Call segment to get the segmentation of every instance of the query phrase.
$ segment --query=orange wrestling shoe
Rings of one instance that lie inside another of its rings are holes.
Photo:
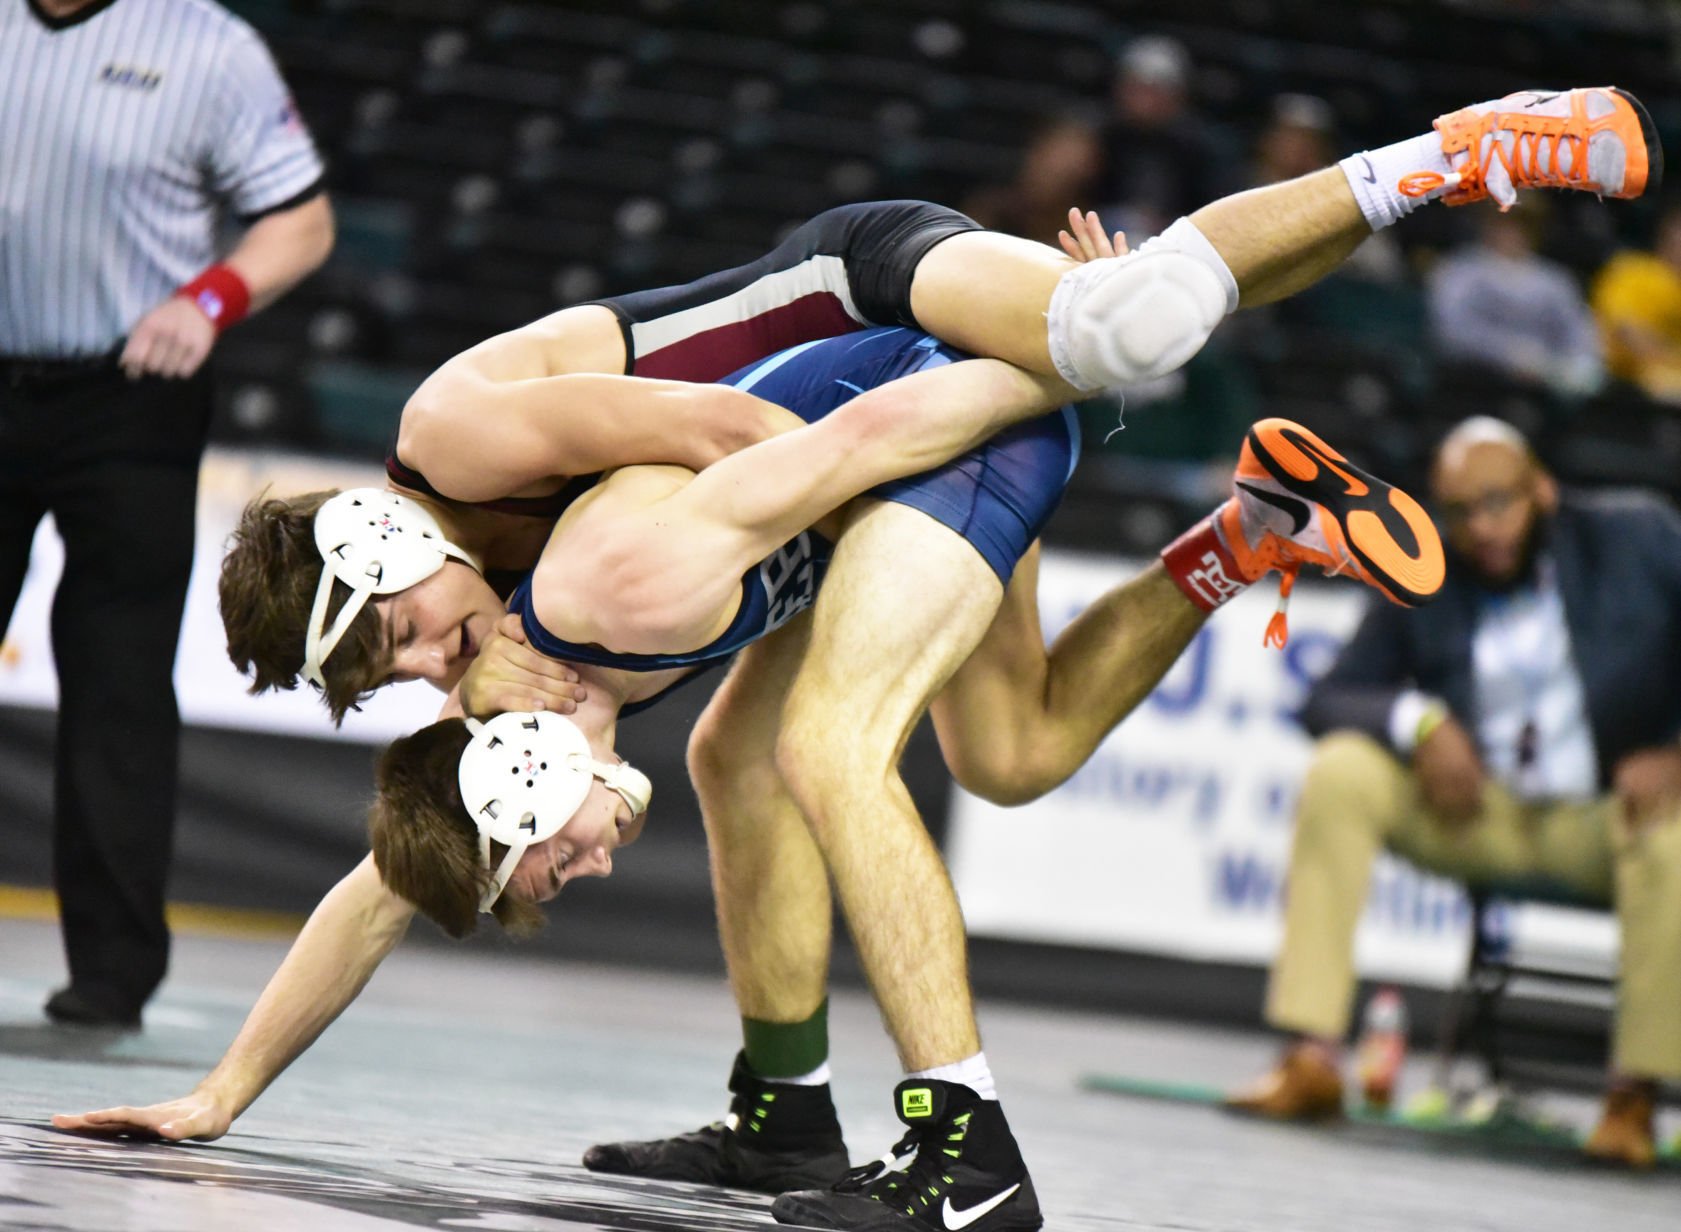
[[[1447,205],[1462,205],[1492,197],[1503,211],[1514,205],[1518,188],[1574,189],[1620,199],[1637,198],[1660,183],[1663,159],[1657,131],[1645,107],[1630,93],[1614,87],[1592,87],[1560,91],[1528,90],[1440,116],[1434,124],[1454,171],[1446,177],[1432,170],[1405,177],[1398,187],[1406,196],[1425,196],[1446,189],[1441,198]]]
[[[1301,566],[1310,565],[1329,575],[1352,575],[1396,603],[1414,607],[1430,601],[1441,588],[1446,567],[1440,535],[1421,505],[1407,493],[1358,468],[1306,427],[1275,417],[1255,424],[1246,436],[1234,478],[1233,497],[1162,553],[1164,563],[1184,594],[1202,610],[1210,611],[1272,570],[1282,574],[1278,609],[1268,626],[1265,643],[1282,647],[1287,639],[1287,603]]]

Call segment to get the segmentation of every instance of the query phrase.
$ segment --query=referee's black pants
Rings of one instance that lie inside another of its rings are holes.
[[[197,476],[210,414],[209,375],[179,382],[150,377],[131,382],[110,366],[42,376],[0,377],[0,612],[8,622],[24,578],[36,525],[50,511],[65,546],[65,565],[52,607],[52,641],[60,691],[55,767],[54,872],[71,983],[122,1010],[138,1011],[165,975],[170,947],[163,907],[172,852],[178,776],[179,718],[173,686],[173,665],[193,553]]]

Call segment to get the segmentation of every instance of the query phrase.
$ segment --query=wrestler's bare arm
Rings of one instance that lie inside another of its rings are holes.
[[[423,383],[404,409],[397,452],[448,497],[473,501],[551,490],[555,479],[638,463],[673,463],[694,470],[795,426],[797,419],[766,404],[703,398],[621,403],[608,416],[585,384],[559,378],[622,375],[626,358],[623,333],[615,313],[601,305],[580,304],[485,340],[448,361]],[[923,259],[913,286],[913,304],[936,335],[978,355],[1011,359],[1040,372],[1053,371],[1045,351],[1043,313],[1051,289],[1068,265],[1053,249],[1011,237],[978,232],[954,237]],[[1079,261],[1126,251],[1123,237],[1107,238],[1096,216],[1072,211],[1067,253]],[[487,414],[497,414],[498,431],[486,433]]]
[[[312,915],[225,1056],[200,1086],[225,1102],[233,1116],[243,1111],[358,995],[374,971],[404,935],[416,909],[384,886],[370,853],[330,891]]]
[[[352,1003],[378,967],[404,935],[417,909],[385,887],[371,853],[327,893],[311,914],[223,1057],[187,1096],[143,1107],[120,1106],[79,1114],[53,1116],[53,1125],[62,1129],[209,1141],[226,1134],[233,1121]],[[438,717],[459,717],[463,711],[453,691]]]
[[[636,463],[672,463],[699,470],[734,451],[799,424],[796,417],[759,399],[717,386],[623,377],[623,349],[613,315],[602,307],[573,308],[489,339],[453,358],[426,379],[404,408],[397,446],[399,456],[450,498],[474,502],[552,488],[555,480]]]
[[[415,909],[383,886],[370,854],[328,893],[311,915],[234,1040],[216,1067],[186,1097],[145,1107],[116,1107],[83,1114],[54,1116],[53,1123],[57,1128],[154,1135],[169,1139],[213,1139],[225,1134],[233,1121],[346,1009],[404,934]]]
[[[706,643],[728,622],[739,604],[741,574],[802,530],[879,483],[938,467],[1007,426],[1050,410],[1066,399],[1067,386],[996,360],[975,359],[917,373],[860,395],[820,421],[739,452],[686,481],[671,481],[668,471],[650,470],[646,481],[626,473],[588,503],[582,502],[557,525],[534,575],[534,597],[539,615],[559,635],[633,653],[677,653]]]
[[[666,524],[684,527],[693,543],[682,545],[681,556],[695,558],[704,550],[726,554],[733,569],[720,569],[718,576],[735,576],[835,509],[881,483],[930,470],[975,447],[1000,430],[1055,408],[1066,400],[1069,388],[1057,379],[1036,375],[998,360],[974,359],[916,373],[863,393],[817,423],[753,446],[719,463],[647,511],[655,544],[670,542],[661,530]],[[700,563],[706,569],[721,568],[715,560]]]

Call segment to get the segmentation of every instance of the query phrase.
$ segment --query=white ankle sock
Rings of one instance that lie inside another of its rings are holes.
[[[983,1050],[961,1061],[924,1070],[912,1071],[906,1074],[906,1078],[939,1080],[961,1084],[973,1090],[984,1100],[997,1101],[997,1095],[994,1080]]]
[[[768,1081],[780,1084],[802,1086],[818,1086],[828,1084],[831,1080],[831,1071],[829,1062],[825,1061],[815,1069],[805,1074],[788,1077],[777,1077]]]
[[[1442,150],[1440,133],[1432,131],[1421,136],[1350,156],[1339,163],[1366,219],[1375,231],[1393,224],[1439,194],[1440,190],[1416,198],[1402,194],[1398,186],[1404,177],[1421,172],[1433,172],[1446,177],[1452,170],[1449,160]]]

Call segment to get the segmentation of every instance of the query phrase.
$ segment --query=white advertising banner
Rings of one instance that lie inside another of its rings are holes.
[[[325,488],[384,484],[384,473],[377,468],[270,454],[214,450],[207,453],[201,473],[195,557],[176,663],[176,689],[184,721],[195,724],[264,730],[377,743],[417,729],[435,718],[443,697],[425,684],[416,683],[384,689],[336,730],[311,687],[253,697],[245,692],[246,683],[229,661],[218,609],[216,584],[224,545],[248,499],[267,488],[283,495]],[[50,632],[50,605],[62,565],[62,546],[49,517],[38,530],[25,584],[0,650],[0,705],[56,707],[57,695]]]
[[[948,843],[950,866],[972,934],[1252,964],[1269,963],[1278,944],[1295,794],[1309,758],[1311,743],[1290,717],[1358,620],[1365,594],[1356,584],[1302,581],[1289,610],[1290,639],[1283,651],[1262,647],[1262,636],[1276,599],[1276,586],[1264,583],[1230,603],[1211,620],[1163,682],[1067,784],[1034,803],[1005,810],[956,791]],[[1459,887],[1384,855],[1377,866],[1357,943],[1357,963],[1365,976],[1441,985],[1464,969],[1469,907]],[[1048,639],[1085,606],[1143,566],[1133,562],[1046,552],[1039,594]],[[1608,923],[1571,913],[1566,932],[1603,949]]]

